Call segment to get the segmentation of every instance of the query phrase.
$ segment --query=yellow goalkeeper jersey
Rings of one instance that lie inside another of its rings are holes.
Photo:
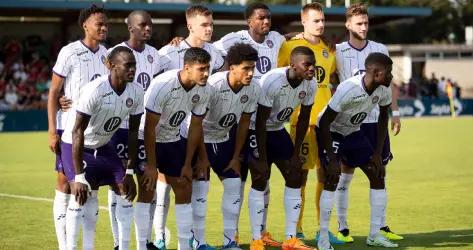
[[[316,76],[318,85],[317,92],[315,96],[315,102],[311,111],[310,126],[316,126],[318,115],[328,103],[331,97],[331,92],[329,87],[330,77],[336,70],[336,56],[322,40],[316,46],[303,39],[294,39],[289,41],[284,42],[279,52],[278,59],[278,67],[288,66],[290,63],[290,52],[296,47],[301,46],[305,46],[309,48],[314,52],[316,59]],[[297,125],[297,119],[299,114],[300,108],[297,108],[295,112],[293,113],[290,121],[292,126]]]

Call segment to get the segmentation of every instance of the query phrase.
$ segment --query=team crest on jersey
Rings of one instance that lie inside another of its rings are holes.
[[[133,104],[133,99],[131,98],[127,98],[126,102],[126,106],[129,108],[131,108]]]
[[[103,54],[101,57],[101,61],[104,65],[105,63],[105,57]]]
[[[244,94],[246,95],[241,96],[240,101],[240,102],[244,104],[245,103],[247,102],[249,98],[248,95]]]
[[[299,91],[299,99],[302,99],[306,97],[306,92],[305,91],[301,91],[300,93]]]
[[[266,43],[269,48],[273,48],[274,44],[271,40],[267,40]]]
[[[152,56],[150,54],[149,56],[148,54],[147,59],[149,63],[153,63],[154,60]]]
[[[330,57],[329,56],[329,54],[327,50],[325,48],[322,52],[322,55],[326,58]]]
[[[193,103],[195,103],[199,102],[200,98],[201,97],[197,94],[196,94],[191,98],[193,99],[191,99]]]
[[[379,97],[378,96],[374,96],[372,100],[373,105],[374,104],[378,103],[379,99]]]

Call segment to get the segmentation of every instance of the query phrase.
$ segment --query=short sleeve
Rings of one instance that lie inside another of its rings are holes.
[[[264,75],[262,76],[260,85],[261,87],[261,92],[260,96],[258,100],[258,104],[268,107],[272,107],[274,102],[275,97],[277,96],[278,90],[279,89],[273,76],[269,75]]]
[[[152,57],[154,58],[153,67],[152,77],[154,77],[160,73],[162,69],[161,68],[161,59],[157,50],[155,49],[153,49],[153,55]]]
[[[317,89],[317,84],[315,80],[313,80],[309,82],[309,86],[307,89],[307,93],[303,100],[302,100],[301,104],[305,106],[310,106],[314,104],[314,100]]]
[[[208,88],[203,91],[200,91],[194,94],[191,98],[194,99],[195,96],[198,95],[199,101],[193,105],[192,110],[192,114],[196,116],[204,116],[207,110],[207,107],[209,103],[209,99],[212,93],[212,89],[208,87],[200,87],[203,88]]]
[[[379,104],[381,106],[387,106],[391,104],[392,102],[392,89],[389,87],[383,88],[384,91],[383,92],[384,94],[382,98],[380,99]]]
[[[145,105],[145,109],[150,112],[160,115],[162,113],[164,104],[165,104],[167,91],[164,90],[166,83],[161,82],[153,80],[150,85],[148,89],[145,93],[144,101]]]
[[[239,35],[237,33],[233,32],[224,36],[219,40],[213,43],[213,44],[218,51],[220,51],[220,52],[222,56],[226,56],[227,54],[228,49],[236,43],[237,43],[239,39]]]
[[[260,97],[261,91],[260,87],[256,82],[252,82],[253,90],[253,92],[250,97],[248,102],[244,108],[243,112],[249,114],[256,112],[257,108],[258,98]]]
[[[342,83],[334,94],[330,100],[328,104],[329,107],[336,112],[341,112],[344,106],[346,101],[345,100],[349,99],[344,97],[349,93],[349,92],[345,86],[343,86],[343,83]]]
[[[170,67],[172,60],[171,58],[173,54],[173,51],[170,49],[170,45],[166,45],[168,46],[165,46],[158,51],[159,61],[160,67],[160,71],[166,71],[170,69]]]
[[[60,51],[58,55],[57,60],[52,70],[54,74],[55,74],[63,78],[67,78],[66,77],[69,73],[71,69],[71,65],[73,65],[73,60],[71,60],[74,53],[70,52],[69,47],[63,47]]]
[[[99,95],[97,87],[92,83],[87,83],[81,90],[81,94],[79,99],[78,102],[77,109],[76,107],[77,112],[88,116],[92,116],[92,114],[96,113],[98,105]]]
[[[215,48],[214,49],[214,61],[213,70],[216,71],[220,70],[224,65],[224,59],[220,51]]]
[[[136,102],[134,106],[130,112],[130,115],[139,115],[144,113],[144,92],[143,90],[138,88],[136,91],[137,91],[136,96]]]

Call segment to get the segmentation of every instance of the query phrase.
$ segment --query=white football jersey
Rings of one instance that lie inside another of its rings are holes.
[[[76,113],[80,113],[91,117],[88,126],[84,132],[84,146],[88,148],[95,149],[107,144],[124,119],[129,116],[142,114],[144,111],[143,105],[144,93],[141,87],[135,83],[128,83],[123,93],[117,94],[111,86],[109,75],[104,75],[83,86],[81,96],[71,110],[71,115],[66,124],[66,127],[62,136],[62,141],[68,143],[72,143],[72,131],[75,123]]]
[[[284,123],[288,121],[295,108],[301,104],[307,106],[314,104],[314,97],[316,93],[317,84],[315,78],[311,80],[303,80],[298,87],[294,88],[290,85],[287,79],[287,73],[288,67],[283,67],[274,69],[264,75],[259,82],[261,89],[261,93],[257,104],[272,108],[271,112],[266,124],[267,131],[275,131],[284,129]],[[256,119],[256,114],[253,114],[250,125],[250,129],[255,129]]]
[[[127,47],[132,50],[134,56],[136,61],[136,71],[134,79],[134,82],[137,83],[146,91],[149,86],[151,81],[160,71],[160,67],[158,51],[153,47],[146,44],[144,50],[138,51],[129,46],[127,42],[123,42],[108,50],[109,53],[114,47],[121,46]],[[121,124],[120,128],[129,129],[128,119],[127,117]]]
[[[370,53],[379,52],[385,54],[389,56],[388,50],[386,46],[380,43],[375,42],[368,39],[365,47],[361,49],[354,48],[348,41],[336,45],[336,57],[338,74],[340,82],[342,82],[354,76],[363,74],[365,71],[365,61]],[[376,105],[364,121],[364,123],[375,123],[378,121],[379,113],[379,106]]]
[[[184,55],[187,50],[192,47],[188,43],[184,40],[180,42],[179,46],[167,45],[163,47],[159,50],[161,69],[165,71],[175,69],[182,69],[184,65]],[[207,51],[211,55],[210,68],[210,74],[214,71],[220,70],[224,64],[224,60],[220,52],[216,49],[214,45],[210,43],[205,43],[203,49]]]
[[[270,31],[263,42],[259,43],[253,40],[253,39],[248,32],[248,30],[241,30],[241,31],[229,33],[214,43],[215,46],[225,57],[230,47],[237,43],[243,43],[251,45],[258,53],[258,59],[256,63],[256,68],[253,79],[260,80],[262,75],[277,67],[277,63],[278,55],[280,48],[285,40],[285,37],[278,33],[274,31]]]
[[[363,81],[363,75],[358,75],[348,79],[340,84],[328,104],[329,107],[338,113],[335,119],[330,126],[330,131],[339,133],[346,136],[360,129],[361,124],[367,117],[372,108],[379,105],[385,106],[390,104],[392,99],[391,88],[380,86],[370,95],[366,92]],[[319,114],[317,125],[319,125],[320,119],[326,108]]]
[[[93,51],[80,40],[78,40],[63,47],[60,51],[56,62],[53,68],[53,73],[65,79],[63,88],[65,96],[73,102],[77,102],[80,96],[82,86],[100,76],[108,74],[108,70],[105,63],[107,52],[106,48],[100,44],[96,51]],[[69,110],[65,112],[58,111],[57,116],[57,129],[64,129],[70,114],[72,114],[75,118],[75,113]]]
[[[145,95],[145,112],[152,112],[160,115],[159,123],[156,127],[156,141],[161,143],[178,141],[180,138],[180,125],[190,113],[199,116],[205,115],[206,109],[211,92],[211,88],[207,84],[203,86],[195,85],[192,89],[188,90],[183,88],[179,78],[179,73],[180,69],[175,69],[159,75],[153,79],[149,88]],[[143,116],[140,125],[139,139],[144,139],[144,132],[145,116]]]
[[[244,86],[236,93],[230,86],[228,80],[228,71],[216,73],[209,77],[208,84],[212,91],[208,105],[208,110],[203,122],[204,143],[218,143],[227,141],[229,138],[229,131],[231,130],[232,126],[238,123],[241,117],[242,113],[253,114],[256,110],[258,97],[261,91],[257,81],[253,80],[248,86]],[[185,125],[183,122],[181,134],[186,138],[190,119],[186,119]]]

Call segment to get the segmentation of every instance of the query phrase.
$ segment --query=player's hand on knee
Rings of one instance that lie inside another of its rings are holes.
[[[208,159],[200,159],[200,157],[195,165],[195,170],[194,174],[197,179],[206,181],[208,180],[208,176],[210,165],[210,163]]]
[[[237,174],[240,176],[241,176],[241,164],[240,159],[237,158],[236,160],[235,158],[231,160],[228,165],[223,171],[226,172],[232,170]]]
[[[80,206],[84,205],[86,203],[88,196],[89,192],[91,192],[91,187],[90,185],[85,178],[85,173],[81,173],[76,175],[72,186],[72,190],[73,195],[75,195],[76,202],[78,202]]]
[[[180,42],[182,42],[184,39],[184,37],[174,37],[169,43],[170,45],[178,47],[176,46],[179,46]]]
[[[152,191],[156,188],[155,187],[157,180],[157,176],[158,174],[157,169],[155,166],[151,166],[147,164],[148,165],[145,165],[143,173],[143,184],[146,188],[147,191]]]
[[[401,128],[401,124],[400,117],[398,116],[393,116],[391,120],[391,129],[395,137],[400,132]]]
[[[49,147],[52,152],[56,154],[60,152],[60,149],[59,145],[60,139],[59,135],[54,132],[54,134],[50,133],[49,136]]]
[[[67,98],[66,96],[61,96],[59,99],[59,104],[62,111],[66,111],[71,108],[72,102],[72,100]]]
[[[131,202],[133,202],[135,198],[137,193],[136,186],[133,176],[133,174],[126,174],[124,178],[123,183],[124,192],[126,196],[125,198]]]
[[[189,164],[185,164],[182,169],[181,172],[180,181],[186,181],[190,183],[191,181],[192,183],[192,175],[193,173],[192,168]]]

